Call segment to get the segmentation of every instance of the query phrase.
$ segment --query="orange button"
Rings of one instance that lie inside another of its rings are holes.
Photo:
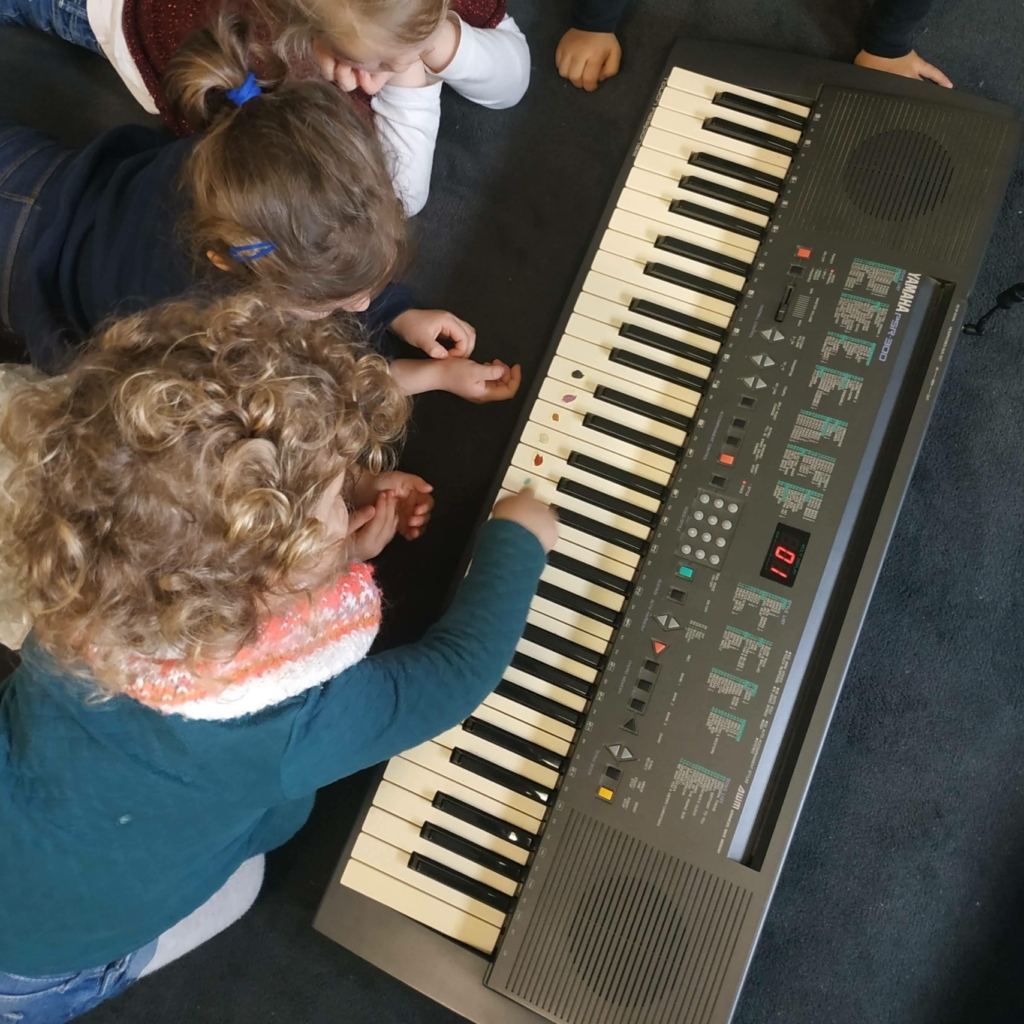
[[[803,259],[807,259],[811,257],[812,253],[812,249],[805,247],[798,247],[796,253],[797,258]]]
[[[719,462],[725,465],[733,465],[735,460],[735,456],[731,454],[723,452],[719,457]]]

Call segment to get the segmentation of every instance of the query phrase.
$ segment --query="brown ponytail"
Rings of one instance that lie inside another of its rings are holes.
[[[206,128],[183,167],[181,184],[191,203],[182,228],[200,265],[211,251],[240,281],[259,284],[315,311],[383,287],[403,260],[407,241],[404,214],[394,190],[385,155],[368,116],[347,96],[322,80],[296,80],[275,48],[257,40],[250,24],[238,15],[222,13],[213,26],[188,38],[171,61],[163,84],[168,98],[194,127]],[[231,248],[265,241],[273,242],[274,252],[250,262],[233,258]],[[252,71],[262,92],[240,106],[228,99],[227,92],[242,87]]]

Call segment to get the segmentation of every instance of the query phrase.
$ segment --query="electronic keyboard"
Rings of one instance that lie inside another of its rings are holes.
[[[1019,145],[1020,127],[1012,111],[993,102],[846,65],[688,39],[677,44],[582,268],[500,473],[494,499],[528,485],[558,509],[562,532],[545,569],[514,659],[493,694],[465,722],[390,761],[373,790],[315,920],[318,930],[478,1024],[725,1024],[732,1014],[810,779]]]

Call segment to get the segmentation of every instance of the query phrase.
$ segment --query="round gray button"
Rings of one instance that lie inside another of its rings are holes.
[[[704,511],[698,510],[693,513],[693,518],[698,521],[704,520]]]
[[[719,521],[717,516],[712,515],[708,517],[707,521],[709,525],[713,526],[717,525],[718,521]]]
[[[703,560],[706,556],[706,552],[702,549],[698,549],[695,554],[697,559]]]
[[[729,520],[724,520],[721,525],[723,529],[727,531],[732,529],[733,523]]]
[[[735,503],[730,503],[728,506],[728,511],[734,515],[738,511],[738,505]]]
[[[710,564],[717,565],[720,563],[721,559],[717,554],[712,554],[709,559]]]
[[[715,541],[716,547],[722,548],[726,546],[726,539],[723,537],[718,537]]]
[[[685,544],[680,548],[680,552],[685,555],[689,555],[691,553],[692,549],[691,545]]]
[[[692,538],[696,537],[698,532],[696,528],[691,527],[686,530],[686,535]]]
[[[717,498],[714,502],[714,506],[716,509],[720,509],[724,506],[724,502],[721,498]]]
[[[705,543],[710,543],[712,536],[710,533],[706,532],[701,534],[701,540]]]
[[[699,499],[702,504],[706,504],[710,502],[710,497],[707,493],[702,493],[699,498]]]

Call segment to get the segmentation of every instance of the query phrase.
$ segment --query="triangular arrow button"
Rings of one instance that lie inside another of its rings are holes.
[[[625,761],[636,760],[635,756],[627,746],[621,745],[619,754],[617,756],[618,761]]]
[[[638,734],[637,722],[635,718],[632,718],[622,725],[622,729],[634,735]]]
[[[753,363],[758,366],[762,366],[765,358],[765,356],[761,354],[755,354],[750,357]]]
[[[755,378],[753,375],[748,377],[742,378],[742,382],[748,387],[754,387]]]
[[[772,334],[771,341],[776,342],[780,341],[785,340],[785,336],[779,331],[775,330]]]
[[[616,760],[620,759],[622,749],[622,745],[618,743],[607,744],[607,748],[611,754]]]
[[[776,365],[775,361],[774,361],[770,356],[766,355],[763,357],[763,361],[761,365],[765,368],[769,368]]]
[[[773,330],[771,328],[760,331],[761,336],[770,341],[772,340]],[[778,333],[777,331],[773,333]]]
[[[652,644],[655,655],[658,656],[666,650],[667,646],[666,644],[658,640],[652,640]]]

